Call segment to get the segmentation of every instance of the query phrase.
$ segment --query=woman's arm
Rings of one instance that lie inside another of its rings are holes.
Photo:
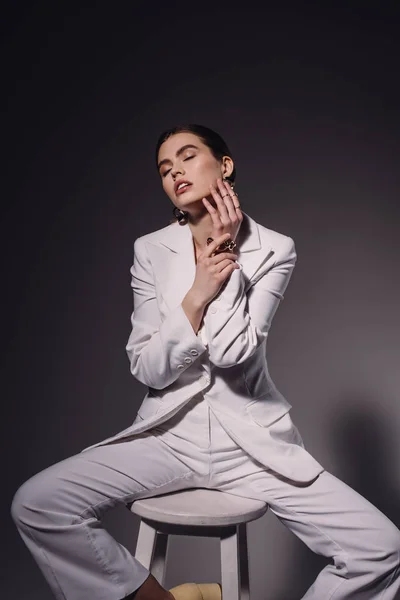
[[[241,268],[233,272],[217,302],[213,301],[213,310],[208,309],[205,321],[205,332],[209,347],[210,361],[219,367],[230,367],[243,362],[253,354],[262,342],[266,339],[272,320],[289,282],[297,258],[294,242],[290,237],[284,236],[280,247],[276,247],[274,263],[245,294],[245,282]]]
[[[196,327],[192,327],[191,320],[195,326],[200,316],[200,312],[190,300],[185,303],[188,315],[181,304],[177,307],[161,322],[153,278],[152,266],[146,254],[145,243],[139,237],[134,243],[134,262],[131,269],[134,307],[131,319],[132,329],[126,348],[130,363],[131,373],[144,385],[157,389],[163,389],[175,381],[206,348],[195,332]]]
[[[182,306],[186,315],[190,322],[195,333],[199,331],[205,308],[207,304],[199,300],[195,292],[191,288],[184,298],[182,302]]]

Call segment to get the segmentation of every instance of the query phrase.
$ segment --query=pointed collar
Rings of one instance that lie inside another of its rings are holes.
[[[189,225],[182,226],[177,222],[156,232],[156,237],[153,241],[158,243],[168,248],[174,252],[178,253],[188,248],[190,243],[193,243],[193,237]],[[260,235],[257,223],[243,211],[243,220],[236,240],[238,249],[241,253],[261,249]]]

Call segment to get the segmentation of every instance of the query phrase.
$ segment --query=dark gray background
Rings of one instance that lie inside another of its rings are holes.
[[[192,3],[91,3],[76,9],[69,3],[10,3],[2,18],[3,149],[2,240],[3,451],[1,596],[14,599],[49,600],[51,594],[8,516],[12,497],[19,485],[34,473],[129,425],[146,390],[130,376],[125,346],[129,334],[132,303],[129,274],[135,237],[169,224],[172,205],[162,191],[154,163],[154,148],[159,132],[179,122],[197,122],[218,130],[231,146],[238,172],[237,188],[244,210],[260,223],[295,238],[299,261],[271,331],[268,354],[272,377],[293,405],[292,413],[308,448],[328,469],[359,491],[400,525],[399,433],[400,429],[399,309],[400,305],[399,261],[399,17],[393,8],[368,9],[345,3],[262,9]],[[254,599],[294,600],[300,598],[324,564],[269,514],[249,527],[251,570]],[[216,541],[172,539],[167,586],[189,581],[217,580],[219,569]],[[107,527],[133,551],[138,520],[123,509],[107,515]]]

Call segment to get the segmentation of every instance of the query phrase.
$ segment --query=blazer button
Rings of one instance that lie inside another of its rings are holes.
[[[186,357],[185,359],[184,357],[184,362],[188,364],[191,363],[192,363],[192,359],[188,357]]]
[[[213,309],[212,307],[210,312],[213,314],[216,314],[217,313],[217,309],[213,307]]]
[[[193,356],[197,356],[198,354],[198,353],[195,349],[191,349],[193,350],[190,350],[190,352]]]
[[[177,364],[177,369],[179,369],[180,370],[184,368],[184,365],[180,364],[178,366]]]

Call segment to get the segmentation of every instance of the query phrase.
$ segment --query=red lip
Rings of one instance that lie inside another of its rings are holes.
[[[187,180],[177,180],[174,185],[174,190],[176,194],[178,190],[178,186],[183,183],[190,184],[188,185],[192,185],[192,182],[191,182]],[[181,189],[185,189],[187,188],[183,188]]]

